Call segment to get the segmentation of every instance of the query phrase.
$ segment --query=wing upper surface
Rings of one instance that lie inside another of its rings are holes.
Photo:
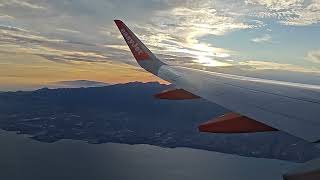
[[[187,68],[170,66],[161,66],[158,76],[175,84],[184,89],[233,111],[244,115],[288,133],[312,142],[320,140],[320,86],[314,85],[269,80],[219,73],[205,71]]]

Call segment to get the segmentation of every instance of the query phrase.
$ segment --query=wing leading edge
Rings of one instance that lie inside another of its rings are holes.
[[[159,60],[133,33],[121,20],[114,21],[117,25],[139,65],[148,71],[161,78],[172,83],[186,91],[220,105],[235,112],[260,122],[276,129],[283,131],[311,142],[319,141],[320,137],[320,85],[313,85],[270,80],[220,73],[167,65]]]

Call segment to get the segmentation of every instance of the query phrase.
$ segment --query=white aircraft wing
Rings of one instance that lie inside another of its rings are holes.
[[[256,126],[252,126],[251,120],[257,121],[261,125],[283,131],[295,136],[311,142],[315,142],[320,140],[320,85],[315,85],[263,79],[218,72],[212,72],[182,67],[168,65],[159,60],[133,33],[121,20],[114,20],[133,54],[140,66],[157,76],[175,85],[183,90],[171,92],[171,94],[179,95],[178,99],[188,99],[194,97],[200,97],[220,105],[238,114],[245,116],[248,121],[239,121],[240,125],[247,124],[251,132]],[[225,124],[213,124],[222,128],[226,125],[231,126],[239,126],[234,120]],[[225,122],[222,118],[221,122]]]

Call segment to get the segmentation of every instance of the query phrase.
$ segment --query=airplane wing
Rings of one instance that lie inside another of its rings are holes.
[[[234,112],[204,124],[199,127],[200,130],[219,133],[220,132],[230,133],[249,132],[255,132],[279,130],[286,132],[294,136],[299,137],[310,142],[316,142],[320,140],[320,85],[315,85],[289,82],[263,79],[218,72],[212,72],[176,66],[167,65],[158,59],[134,34],[121,20],[114,20],[139,65],[153,74],[175,85],[182,89],[171,90],[155,96],[164,99],[191,99],[200,97],[229,109]]]

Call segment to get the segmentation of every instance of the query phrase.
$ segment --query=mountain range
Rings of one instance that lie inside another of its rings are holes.
[[[9,131],[15,131],[20,134],[26,134],[35,140],[50,143],[65,139],[79,140],[94,144],[112,142],[130,144],[147,144],[170,148],[179,147],[184,147],[235,154],[244,156],[279,159],[297,162],[304,162],[320,156],[320,151],[311,144],[282,132],[243,134],[215,134],[198,132],[197,125],[230,111],[222,107],[203,99],[179,101],[173,101],[156,99],[152,96],[173,86],[154,82],[145,83],[137,82],[124,84],[118,84],[100,87],[51,89],[45,88],[34,91],[24,92],[25,91],[0,93],[0,128]]]
[[[87,80],[74,80],[70,81],[60,81],[51,83],[47,85],[50,88],[58,89],[59,88],[73,88],[90,87],[97,87],[108,86],[109,84],[102,82]]]

